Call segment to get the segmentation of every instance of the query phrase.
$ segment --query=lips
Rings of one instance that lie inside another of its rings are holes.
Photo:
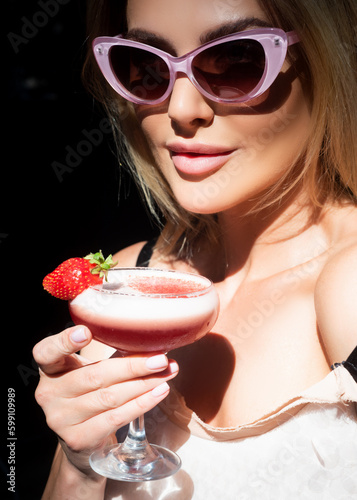
[[[183,174],[197,176],[208,174],[218,169],[224,165],[232,154],[234,150],[230,150],[224,147],[202,144],[188,145],[190,144],[175,144],[177,143],[167,145],[173,162],[177,170]]]

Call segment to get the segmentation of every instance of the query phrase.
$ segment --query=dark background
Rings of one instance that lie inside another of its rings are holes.
[[[119,166],[113,154],[112,136],[107,133],[97,135],[103,115],[81,85],[80,75],[85,49],[85,0],[13,0],[5,3],[5,32],[3,38],[2,74],[6,84],[2,105],[3,146],[1,168],[0,256],[2,281],[1,294],[1,331],[6,344],[2,352],[3,382],[1,409],[5,415],[7,388],[15,388],[16,395],[16,493],[7,492],[8,454],[7,418],[2,419],[2,447],[1,470],[5,494],[0,493],[1,498],[33,500],[41,498],[56,444],[56,437],[46,426],[44,415],[34,400],[34,393],[38,380],[38,372],[31,353],[33,345],[44,337],[62,330],[70,321],[66,303],[51,297],[42,288],[42,278],[65,259],[102,249],[105,254],[112,253],[134,242],[151,238],[159,231],[150,221],[133,183],[125,172],[119,175]],[[70,171],[56,174],[52,162],[64,164],[69,151],[78,152]],[[95,138],[96,144],[89,145],[84,130]]]

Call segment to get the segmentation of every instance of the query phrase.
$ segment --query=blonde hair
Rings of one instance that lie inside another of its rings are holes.
[[[295,30],[299,34],[301,42],[289,49],[289,57],[299,65],[299,75],[309,90],[311,97],[311,113],[314,133],[286,174],[256,205],[256,212],[281,200],[298,182],[303,184],[314,206],[321,207],[326,200],[357,203],[357,142],[355,137],[357,121],[357,55],[356,42],[357,20],[357,5],[356,0],[269,0],[260,1],[261,7],[267,14],[273,25],[286,31]],[[117,142],[119,160],[129,166],[152,214],[159,219],[158,212],[163,215],[165,223],[160,240],[160,252],[175,258],[189,259],[198,237],[205,235],[213,242],[219,242],[219,231],[216,215],[201,215],[188,212],[182,208],[176,200],[170,187],[156,165],[148,144],[141,130],[131,104],[115,93],[100,74],[90,49],[82,73],[86,86],[103,105],[110,119]],[[89,42],[96,36],[104,35],[113,36],[126,30],[126,1],[91,0],[88,12]],[[298,175],[292,176],[300,164]]]

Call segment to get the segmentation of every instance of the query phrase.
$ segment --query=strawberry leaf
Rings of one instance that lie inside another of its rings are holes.
[[[96,253],[87,255],[84,259],[89,260],[89,263],[97,265],[92,269],[91,268],[91,273],[97,275],[98,273],[101,278],[105,277],[106,282],[107,280],[107,271],[111,268],[115,266],[119,262],[113,262],[112,253],[105,259],[101,250]]]

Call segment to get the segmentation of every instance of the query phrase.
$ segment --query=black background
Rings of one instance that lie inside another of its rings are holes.
[[[6,20],[2,46],[2,73],[6,87],[3,94],[2,111],[3,146],[1,168],[0,256],[2,284],[1,291],[1,331],[5,342],[2,353],[3,383],[1,408],[5,418],[1,420],[2,454],[1,463],[3,498],[32,500],[40,498],[46,481],[57,439],[46,425],[44,415],[33,398],[38,379],[38,371],[32,357],[32,347],[39,339],[68,327],[70,320],[66,303],[51,297],[42,288],[42,278],[65,259],[102,249],[105,254],[112,253],[134,242],[151,238],[159,231],[150,221],[133,183],[125,172],[120,175],[118,164],[112,152],[113,148],[111,134],[96,135],[96,144],[85,148],[86,133],[98,131],[103,115],[81,85],[80,75],[85,49],[85,0],[12,0],[4,4]],[[16,390],[16,493],[7,492],[8,455],[6,398],[8,387]],[[64,164],[69,150],[77,152],[77,166],[59,175],[54,171],[53,162]],[[51,9],[51,16],[44,9]]]

